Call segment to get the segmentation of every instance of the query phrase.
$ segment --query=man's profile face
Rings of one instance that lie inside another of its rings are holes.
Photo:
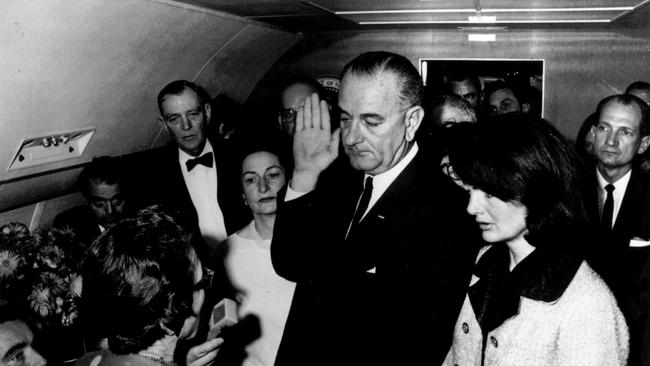
[[[201,105],[198,95],[192,90],[186,88],[180,95],[166,95],[161,105],[161,121],[167,129],[178,147],[190,155],[197,156],[201,153],[205,145],[207,137],[206,132],[207,126],[211,111],[209,104]]]
[[[110,184],[96,180],[91,180],[88,189],[86,199],[91,210],[98,224],[105,228],[109,228],[115,225],[124,216],[126,205],[123,197],[121,193],[119,184]]]
[[[293,135],[295,131],[296,112],[301,104],[304,103],[305,99],[315,92],[312,87],[303,83],[294,83],[281,92],[281,98],[282,110],[279,117],[279,122],[283,130],[289,135]]]
[[[17,320],[0,323],[0,366],[45,366],[46,360],[35,350],[31,346],[34,337],[31,331],[24,322]]]
[[[488,112],[490,116],[505,114],[515,112],[522,112],[522,108],[518,100],[514,95],[511,89],[506,88],[504,89],[499,89],[492,92],[489,96],[488,103],[489,101]]]
[[[386,171],[398,163],[407,152],[408,142],[412,140],[422,117],[415,124],[408,118],[413,108],[403,105],[399,97],[399,85],[397,77],[391,72],[384,72],[369,76],[359,76],[348,72],[343,78],[339,95],[339,106],[341,110],[341,139],[347,155],[352,166],[356,169],[372,175],[379,174]]]
[[[458,82],[456,81],[451,81],[451,93],[456,95],[467,101],[473,108],[477,108],[480,103],[480,90],[477,89],[470,80],[466,79]]]
[[[623,168],[631,165],[636,154],[642,154],[647,148],[650,137],[642,137],[640,127],[641,117],[641,113],[636,105],[625,105],[615,101],[611,101],[602,108],[600,113],[598,123],[591,129],[594,136],[594,151],[600,168],[611,169]]]

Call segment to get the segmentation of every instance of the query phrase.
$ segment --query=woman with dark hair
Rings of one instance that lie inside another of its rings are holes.
[[[626,324],[613,296],[603,281],[582,258],[580,246],[587,240],[583,234],[587,220],[579,187],[582,174],[577,154],[571,145],[546,121],[518,114],[502,116],[491,123],[475,124],[465,131],[465,138],[456,140],[449,150],[451,174],[469,193],[468,213],[474,216],[488,245],[480,250],[465,301],[455,327],[452,346],[443,365],[625,365],[628,353],[628,336]]]
[[[249,356],[243,365],[273,365],[284,329],[293,295],[295,283],[288,281],[276,274],[271,263],[270,248],[277,208],[278,193],[286,182],[284,165],[281,160],[282,155],[275,146],[259,142],[251,144],[242,155],[241,170],[241,182],[244,201],[252,212],[253,220],[247,225],[227,239],[224,246],[226,268],[233,284],[241,291],[240,302],[240,316],[254,314],[259,318],[261,329],[260,337],[245,348]]]
[[[211,285],[211,272],[202,266],[192,245],[190,236],[169,216],[155,209],[146,209],[139,212],[136,217],[122,221],[102,234],[90,247],[82,264],[83,289],[82,294],[82,311],[99,333],[107,338],[108,350],[87,355],[78,361],[78,365],[173,365],[179,359],[188,365],[200,366],[213,362],[223,339],[214,339],[193,348],[185,355],[175,355],[177,341],[195,337],[198,327],[198,317],[205,298],[205,289]]]

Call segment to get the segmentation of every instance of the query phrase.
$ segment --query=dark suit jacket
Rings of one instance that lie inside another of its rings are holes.
[[[612,290],[616,297],[629,325],[631,335],[630,364],[634,365],[638,364],[641,352],[647,353],[647,362],[650,362],[650,350],[640,350],[640,344],[647,344],[650,348],[650,262],[650,246],[642,247],[630,247],[630,239],[637,237],[643,240],[650,240],[650,178],[637,168],[633,168],[629,182],[617,217],[611,233],[600,231],[596,251],[591,253],[591,262]],[[588,208],[594,224],[599,221],[598,200],[598,186],[594,171]],[[647,339],[643,334],[649,333]]]
[[[174,144],[160,149],[153,150],[145,160],[147,165],[138,174],[143,181],[138,184],[138,196],[140,205],[157,204],[162,204],[181,209],[183,214],[187,214],[187,218],[194,224],[198,223],[198,217],[183,177],[181,167],[178,161],[178,149]],[[241,189],[239,181],[240,174],[233,153],[219,149],[218,144],[212,143],[215,155],[218,186],[217,199],[224,216],[226,230],[229,235],[243,227],[249,218],[241,196]]]
[[[164,205],[181,225],[194,234],[197,239],[201,238],[198,226],[198,216],[185,183],[180,165],[178,161],[178,148],[174,145],[148,151],[138,162],[137,166],[131,168],[131,185],[135,190],[134,198],[138,207],[142,207],[155,204]],[[240,229],[250,221],[250,211],[244,205],[241,193],[239,168],[232,152],[221,150],[218,144],[212,143],[215,155],[217,178],[217,198],[224,217],[226,230],[229,235]],[[214,248],[209,248],[205,245],[196,245],[204,265],[214,261]]]
[[[363,185],[363,174],[349,168],[337,169],[340,161],[322,175],[315,190],[297,199],[281,204],[276,218],[271,254],[277,274],[297,283],[296,291],[275,365],[325,365],[440,364],[450,347],[453,328],[461,307],[478,246],[473,244],[476,226],[464,211],[468,199],[455,196],[460,192],[449,179],[441,174],[437,162],[427,158],[426,152],[421,149],[413,160],[391,185],[347,239],[345,235]]]

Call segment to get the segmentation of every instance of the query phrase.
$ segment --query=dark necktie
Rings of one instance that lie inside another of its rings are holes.
[[[213,156],[212,152],[208,152],[200,157],[192,159],[190,159],[186,161],[186,165],[188,172],[192,170],[196,165],[200,164],[210,168],[213,166]]]
[[[613,191],[615,188],[613,184],[608,184],[605,188],[607,195],[604,203],[602,212],[601,217],[601,226],[607,231],[611,231],[612,227],[613,209],[614,204],[613,195]]]
[[[366,210],[367,210],[372,193],[373,187],[373,178],[370,176],[366,178],[363,192],[359,201],[352,221],[349,229],[348,233],[352,232],[355,227],[361,220]]]

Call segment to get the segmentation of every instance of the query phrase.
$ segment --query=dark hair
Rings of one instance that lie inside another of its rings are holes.
[[[278,157],[279,162],[285,170],[285,174],[290,174],[293,168],[291,159],[292,157],[292,146],[290,142],[283,139],[286,136],[281,131],[269,129],[254,130],[256,131],[251,130],[241,135],[237,141],[238,145],[237,153],[238,171],[241,175],[241,168],[244,160],[250,155],[257,152],[265,151],[273,154]]]
[[[197,84],[193,82],[185,80],[176,80],[166,85],[159,93],[157,99],[158,107],[161,114],[162,114],[162,104],[168,95],[179,95],[183,93],[186,89],[190,89],[196,93],[199,99],[199,103],[202,108],[205,104],[210,102],[211,98],[208,92],[204,88]]]
[[[449,157],[455,173],[465,184],[483,191],[504,201],[518,201],[527,207],[526,225],[529,232],[526,237],[532,246],[551,245],[557,241],[548,239],[561,234],[565,230],[585,225],[587,220],[583,197],[580,188],[584,178],[584,168],[573,146],[551,125],[545,120],[525,114],[508,114],[497,117],[491,124],[467,124],[464,129],[463,139],[459,138],[449,148]]]
[[[519,86],[511,82],[506,81],[502,80],[497,80],[486,85],[484,93],[485,98],[484,101],[485,104],[489,104],[489,98],[491,94],[499,90],[506,89],[510,90],[515,98],[516,98],[520,105],[526,103],[530,103],[528,96],[523,91]]]
[[[124,185],[123,166],[117,158],[106,156],[102,156],[93,159],[89,164],[84,167],[77,180],[78,189],[82,194],[86,195],[89,193],[90,187],[93,181],[112,185],[119,184],[121,189],[124,189]]]
[[[448,92],[450,92],[451,94],[452,82],[459,83],[466,80],[470,82],[476,89],[478,94],[482,91],[482,86],[480,80],[477,76],[458,71],[455,72],[453,72],[448,76],[447,85]]]
[[[633,95],[629,94],[618,94],[606,97],[599,102],[597,108],[596,115],[598,119],[596,123],[599,121],[602,110],[605,106],[611,102],[617,103],[625,106],[629,106],[633,105],[637,107],[641,115],[641,119],[639,125],[641,136],[645,136],[650,135],[650,129],[648,125],[648,105],[641,99]]]
[[[82,308],[90,322],[98,327],[100,333],[108,337],[109,347],[116,354],[136,353],[147,348],[166,334],[161,324],[178,335],[186,318],[192,314],[194,267],[198,259],[191,246],[191,237],[169,216],[157,208],[149,208],[139,211],[135,217],[120,222],[106,231],[92,243],[82,264],[83,289],[82,294]]]
[[[636,90],[643,90],[650,91],[650,83],[649,83],[645,81],[635,81],[630,84],[626,87],[625,94],[629,94],[631,91]]]
[[[423,89],[423,83],[419,73],[410,61],[403,56],[396,54],[383,51],[376,51],[361,54],[345,65],[342,72],[341,81],[347,72],[357,76],[366,77],[374,76],[382,72],[391,72],[397,77],[401,89],[399,93],[402,104],[406,107],[417,106],[422,105]]]
[[[431,111],[433,113],[436,109],[440,107],[447,106],[458,109],[464,114],[471,118],[466,121],[469,122],[477,122],[477,117],[476,112],[467,101],[457,95],[451,94],[442,94],[433,99]]]

